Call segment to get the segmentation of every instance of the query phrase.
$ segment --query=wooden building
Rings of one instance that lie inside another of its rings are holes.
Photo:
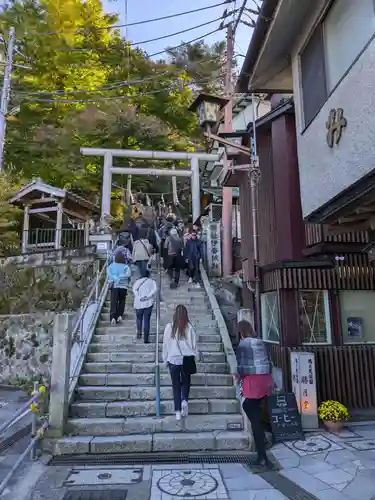
[[[318,224],[305,223],[302,214],[296,139],[294,107],[292,99],[277,101],[274,95],[273,107],[269,113],[258,120],[256,125],[257,145],[261,174],[258,193],[259,201],[259,236],[261,279],[261,297],[262,337],[268,343],[274,363],[283,370],[284,387],[290,388],[289,354],[291,349],[313,350],[316,355],[319,400],[336,399],[351,408],[364,408],[375,407],[375,320],[373,312],[375,305],[375,290],[374,269],[365,250],[369,238],[366,231],[358,231],[331,235],[328,227]],[[242,243],[241,247],[244,278],[251,285],[254,279],[254,270],[249,178],[248,171],[232,170],[226,175],[225,186],[240,187],[240,199]],[[248,164],[248,158],[241,158],[238,163]],[[251,307],[251,295],[247,294],[247,305]],[[249,146],[251,129],[247,137]]]

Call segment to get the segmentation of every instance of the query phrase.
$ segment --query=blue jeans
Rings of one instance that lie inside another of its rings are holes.
[[[190,388],[191,382],[191,376],[184,373],[182,365],[174,365],[169,362],[169,367],[172,384],[175,411],[181,411],[181,405],[182,401],[188,401],[189,397]]]
[[[153,306],[150,306],[152,307],[141,309],[136,309],[137,336],[141,336],[142,332],[142,327],[143,325],[144,338],[144,342],[147,343],[149,342],[150,323]]]
[[[144,277],[147,270],[148,260],[143,260],[139,261],[136,261],[136,266],[137,266],[140,277]]]

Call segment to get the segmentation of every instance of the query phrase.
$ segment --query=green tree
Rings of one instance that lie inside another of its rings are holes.
[[[189,150],[201,144],[202,137],[194,115],[188,111],[195,89],[212,90],[205,81],[221,68],[224,53],[222,43],[211,47],[199,43],[185,52],[189,64],[184,64],[176,52],[165,61],[153,61],[142,51],[131,47],[128,41],[122,39],[119,31],[111,28],[117,17],[103,13],[100,0],[11,0],[0,15],[0,27],[5,34],[10,26],[15,24],[18,50],[16,62],[32,66],[31,70],[15,67],[12,85],[12,106],[19,106],[19,112],[8,119],[6,147],[6,169],[13,168],[19,177],[29,179],[40,177],[46,182],[70,189],[97,202],[100,195],[102,158],[82,157],[80,147],[97,147],[166,150]],[[165,190],[165,181],[143,178],[134,178],[133,190],[160,192]],[[122,204],[123,190],[113,192],[115,213]],[[126,179],[115,176],[114,182],[124,187]],[[115,162],[120,166],[130,164],[127,159],[119,159]],[[131,162],[142,166],[146,162]],[[215,66],[207,65],[211,59]]]

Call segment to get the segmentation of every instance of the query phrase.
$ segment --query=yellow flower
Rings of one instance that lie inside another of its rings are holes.
[[[42,393],[46,393],[47,391],[46,387],[43,385],[42,384],[39,388],[39,392]]]
[[[319,406],[318,411],[319,419],[327,421],[335,421],[348,420],[350,417],[349,413],[345,406],[338,402],[333,400],[329,400],[324,402]]]
[[[30,406],[30,408],[33,413],[37,413],[41,411],[40,410],[39,406],[35,403],[31,403]]]

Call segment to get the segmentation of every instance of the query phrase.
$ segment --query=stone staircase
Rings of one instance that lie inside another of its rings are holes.
[[[55,443],[54,454],[91,454],[198,451],[236,451],[248,449],[249,443],[248,434],[243,430],[244,425],[231,376],[216,323],[212,316],[204,289],[197,289],[188,284],[184,275],[178,290],[170,290],[167,278],[163,276],[159,354],[161,373],[161,418],[155,418],[155,365],[156,315],[154,310],[151,327],[150,344],[145,345],[142,340],[136,340],[135,319],[131,297],[128,296],[126,309],[128,313],[122,324],[113,326],[109,325],[109,300],[105,303],[80,376],[67,425],[67,436]],[[197,362],[198,373],[192,377],[188,417],[179,421],[175,419],[169,371],[162,364],[161,355],[164,326],[172,319],[174,309],[179,302],[186,305],[192,322],[196,328],[199,349],[203,356],[203,362]]]

